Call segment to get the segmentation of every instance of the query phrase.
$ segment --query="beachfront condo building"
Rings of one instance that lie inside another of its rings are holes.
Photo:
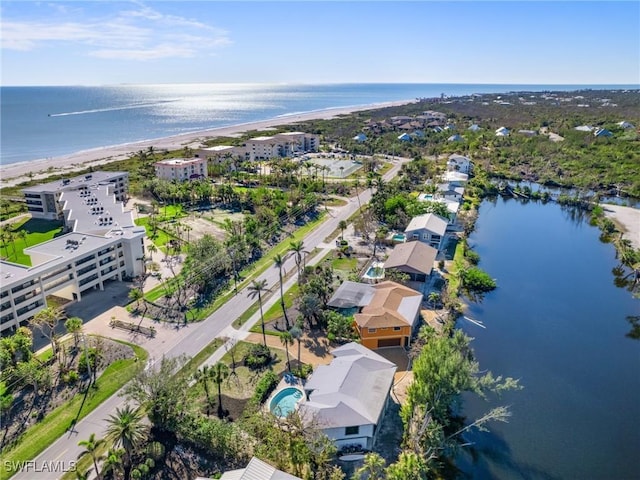
[[[200,149],[198,153],[199,157],[220,163],[226,159],[239,159],[247,161],[253,161],[268,160],[274,158],[295,157],[305,153],[319,151],[320,139],[319,135],[305,133],[303,132],[286,132],[270,136],[260,136],[251,138],[244,142],[243,146],[217,146]]]
[[[202,178],[206,178],[208,174],[207,163],[207,159],[196,157],[189,159],[168,159],[157,162],[154,164],[156,176],[161,179],[169,181],[181,181],[192,180]]]
[[[0,334],[12,333],[19,326],[29,321],[34,315],[47,306],[47,298],[53,295],[72,301],[80,301],[84,293],[90,290],[103,290],[107,282],[114,281],[123,281],[142,274],[145,268],[144,245],[145,229],[134,224],[132,210],[126,210],[120,199],[127,191],[122,192],[119,182],[104,181],[112,172],[94,172],[92,178],[83,177],[82,182],[68,182],[76,185],[82,184],[85,188],[55,190],[49,186],[43,193],[53,193],[57,203],[46,212],[52,216],[56,212],[62,215],[67,233],[46,242],[24,249],[24,253],[30,258],[30,266],[4,261],[0,261]]]
[[[25,198],[28,210],[32,217],[51,220],[64,220],[60,199],[62,193],[79,190],[85,190],[93,186],[111,184],[116,201],[125,202],[128,189],[128,172],[115,172],[100,171],[71,178],[63,179],[22,189]]]

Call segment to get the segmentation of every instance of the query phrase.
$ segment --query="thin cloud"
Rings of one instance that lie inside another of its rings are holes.
[[[86,46],[86,55],[106,59],[149,60],[177,57],[185,58],[212,54],[212,49],[221,48],[232,43],[227,32],[198,21],[173,15],[165,15],[158,11],[139,4],[137,9],[123,10],[108,18],[95,18],[85,21],[71,21],[60,23],[53,20],[23,21],[2,21],[2,49],[24,51],[28,51],[47,46],[53,41]]]

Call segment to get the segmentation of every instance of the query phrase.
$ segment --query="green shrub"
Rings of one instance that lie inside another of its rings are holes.
[[[476,267],[472,267],[467,270],[463,271],[462,278],[462,284],[464,288],[473,293],[482,293],[490,291],[496,288],[496,282],[484,271]]]
[[[243,359],[244,365],[252,369],[258,369],[263,367],[269,364],[272,360],[271,353],[268,347],[262,344],[253,344],[250,349]]]
[[[465,254],[465,256],[469,262],[473,265],[478,265],[480,258],[479,254],[472,250],[468,249],[466,249]]]
[[[277,385],[279,381],[279,377],[272,371],[267,371],[263,377],[259,380],[256,386],[252,399],[257,405],[262,404]]]

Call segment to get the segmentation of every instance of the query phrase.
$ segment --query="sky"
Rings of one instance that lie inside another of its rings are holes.
[[[640,1],[515,1],[455,1],[324,1],[231,1],[2,1],[0,5],[1,39],[1,85],[89,85],[183,83],[481,83],[520,84],[640,84]]]

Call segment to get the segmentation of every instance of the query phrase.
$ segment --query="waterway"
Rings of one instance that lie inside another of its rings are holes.
[[[481,257],[480,267],[497,280],[498,288],[485,296],[481,303],[471,304],[466,315],[482,322],[486,329],[461,318],[457,325],[474,339],[472,344],[481,367],[496,374],[518,378],[524,388],[485,400],[469,397],[464,398],[464,414],[475,419],[494,406],[509,405],[512,415],[508,423],[492,423],[489,432],[474,432],[465,438],[475,444],[459,458],[459,466],[473,479],[640,479],[640,341],[627,337],[632,327],[626,317],[640,315],[640,302],[624,289],[614,286],[612,270],[617,264],[614,247],[599,240],[600,232],[574,211],[557,205],[498,198],[482,203],[475,231],[468,242]]]

